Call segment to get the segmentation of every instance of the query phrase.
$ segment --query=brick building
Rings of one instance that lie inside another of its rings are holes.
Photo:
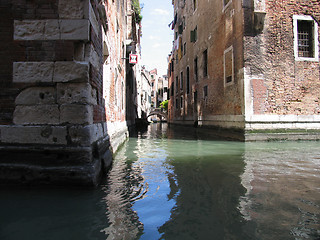
[[[102,169],[107,168],[112,160],[112,155],[127,136],[126,103],[128,82],[134,82],[134,79],[128,79],[128,73],[135,67],[127,64],[126,57],[139,46],[139,26],[137,13],[131,5],[131,1],[109,0],[100,1],[94,0],[51,0],[45,1],[3,0],[0,6],[0,30],[1,40],[0,65],[0,183],[64,183],[94,185],[98,183]]]
[[[275,138],[304,139],[319,139],[320,120],[319,89],[320,84],[319,67],[319,37],[320,5],[319,1],[287,0],[283,1],[253,0],[236,1],[232,0],[211,0],[207,2],[192,0],[173,0],[175,17],[172,23],[175,36],[172,55],[174,64],[171,104],[171,123],[228,129],[238,133],[237,138],[251,140]]]

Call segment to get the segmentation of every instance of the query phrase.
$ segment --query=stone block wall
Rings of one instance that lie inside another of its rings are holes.
[[[97,1],[81,0],[50,0],[46,1],[9,0],[0,2],[0,25],[3,51],[0,52],[0,183],[22,182],[31,183],[66,183],[92,185],[97,184],[102,168],[111,164],[111,156],[109,138],[107,129],[104,100],[102,94],[103,89],[102,78],[102,34]]]

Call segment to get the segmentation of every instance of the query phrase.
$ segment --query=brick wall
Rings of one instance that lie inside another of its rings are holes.
[[[179,32],[179,24],[184,26],[182,34],[179,34],[182,39],[182,45],[186,44],[186,54],[182,54],[181,58],[176,64],[176,58],[179,58],[178,49],[173,53],[175,65],[173,80],[176,82],[176,77],[178,77],[178,86],[180,86],[181,76],[181,72],[183,72],[183,89],[177,91],[175,82],[175,95],[171,100],[173,104],[171,110],[174,111],[174,118],[177,123],[180,121],[186,124],[192,124],[197,118],[201,121],[207,121],[216,115],[242,115],[244,111],[243,90],[243,76],[242,72],[243,66],[243,9],[240,1],[232,1],[231,4],[224,8],[223,1],[213,1],[207,2],[197,1],[197,6],[195,10],[192,1],[187,1],[184,6],[175,3],[175,11],[178,17],[174,32]],[[233,69],[233,83],[226,86],[224,79],[224,54],[226,50],[232,48],[233,56],[233,64],[229,63],[229,69]],[[203,72],[204,66],[204,61],[203,52],[207,50],[208,59],[207,74],[206,77]],[[187,66],[190,70],[190,93],[186,92],[186,82]],[[190,42],[191,32],[197,27],[197,40],[194,42]],[[198,64],[198,82],[195,78],[195,74],[194,59],[197,58]],[[175,103],[177,98],[179,102],[179,108],[176,110]],[[183,97],[183,107],[180,109],[180,98]],[[197,102],[194,102],[194,93],[197,92]],[[207,88],[208,96],[204,96],[204,88]]]
[[[298,1],[287,0],[285,1],[266,1],[265,9],[266,15],[263,32],[260,34],[253,34],[246,37],[245,45],[246,51],[245,56],[246,68],[253,79],[259,77],[263,79],[265,89],[263,95],[257,98],[254,95],[254,105],[253,114],[301,115],[318,115],[320,112],[319,98],[320,94],[320,85],[319,62],[309,61],[296,61],[294,53],[293,15],[301,15],[312,16],[318,23],[320,19],[320,5],[319,1]],[[254,94],[260,92],[261,85],[256,85],[256,80],[252,80],[251,87]]]

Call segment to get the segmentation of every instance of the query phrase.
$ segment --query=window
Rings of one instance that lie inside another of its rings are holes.
[[[208,56],[207,51],[206,49],[203,53],[203,76],[206,77],[207,77],[208,73]]]
[[[177,97],[176,100],[176,109],[179,109],[179,102]]]
[[[303,16],[293,15],[294,38],[294,45],[295,61],[318,61],[319,59],[318,26],[317,22],[310,16]]]
[[[183,89],[183,72],[181,72],[180,79],[180,89]]]
[[[232,46],[230,47],[224,51],[224,85],[227,86],[233,84],[234,80],[234,73],[233,52],[233,48]]]
[[[171,83],[171,96],[175,95],[174,94],[174,83]]]
[[[182,110],[183,106],[183,96],[181,96],[180,99],[180,107]]]
[[[176,92],[178,92],[178,85],[179,87],[178,79],[178,75],[176,78]]]
[[[121,97],[121,109],[124,109],[124,94],[125,96],[124,89],[124,85],[122,81],[121,86],[121,94],[122,92]]]
[[[190,41],[192,42],[196,42],[197,40],[197,28],[196,26],[194,30],[190,32]]]
[[[195,81],[198,82],[198,60],[197,56],[194,60],[194,73]]]
[[[184,44],[183,51],[183,55],[186,55],[186,41]]]
[[[224,8],[228,6],[226,5],[228,5],[233,1],[231,0],[223,0],[223,4]]]
[[[195,11],[197,7],[197,0],[193,0],[193,11]]]
[[[186,77],[186,93],[189,94],[190,90],[190,80],[189,71],[190,73],[189,67],[187,67],[186,72],[187,76]]]
[[[204,98],[207,98],[208,94],[208,86],[204,86],[203,90],[203,94]]]

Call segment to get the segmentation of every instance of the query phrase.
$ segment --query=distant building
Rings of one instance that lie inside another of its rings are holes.
[[[142,67],[140,81],[137,81],[137,100],[138,104],[137,113],[137,119],[141,119],[139,120],[144,121],[148,118],[147,117],[151,110],[151,92],[152,90],[150,78],[150,72],[145,69],[145,67]]]
[[[273,138],[306,139],[320,138],[317,133],[320,128],[320,109],[319,42],[320,1],[314,1],[286,0],[282,1],[252,0],[237,1],[233,0],[210,1],[197,1],[173,0],[174,8],[174,18],[173,22],[174,36],[173,50],[170,63],[174,65],[170,83],[171,93],[169,106],[172,113],[169,120],[171,123],[193,125],[203,127],[234,130],[240,139],[252,140]],[[252,134],[257,131],[264,134]],[[271,134],[274,130],[277,134]]]
[[[152,90],[151,95],[151,106],[154,108],[158,107],[157,106],[158,84],[158,78],[157,69],[154,69],[150,71],[150,77]]]

